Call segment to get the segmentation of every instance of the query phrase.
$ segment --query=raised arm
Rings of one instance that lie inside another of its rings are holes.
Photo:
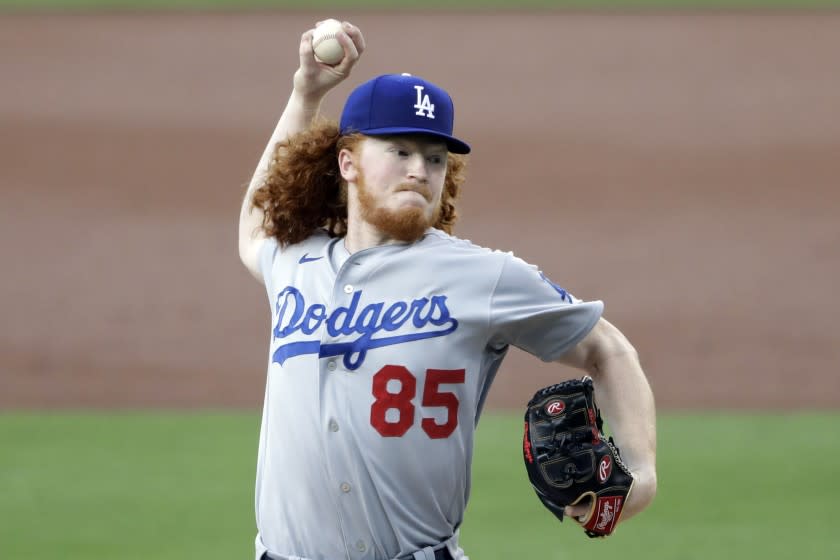
[[[652,502],[657,489],[656,460],[656,425],[654,396],[640,364],[636,350],[617,328],[604,319],[600,319],[590,333],[558,362],[584,370],[593,379],[596,400],[620,450],[623,459],[633,474],[635,481],[621,516],[622,522],[640,512]],[[586,508],[575,506],[568,506],[567,515],[576,516],[585,512]]]
[[[240,213],[239,230],[239,255],[243,263],[256,279],[263,281],[259,268],[259,250],[265,238],[262,227],[264,216],[262,210],[250,206],[254,191],[261,185],[270,166],[277,143],[297,133],[307,129],[318,114],[322,101],[330,90],[347,78],[364,50],[364,39],[358,27],[343,21],[343,31],[336,36],[344,49],[344,58],[336,66],[329,66],[316,61],[312,46],[313,29],[306,31],[301,37],[299,49],[300,65],[294,76],[292,93],[258,163],[243,200]]]

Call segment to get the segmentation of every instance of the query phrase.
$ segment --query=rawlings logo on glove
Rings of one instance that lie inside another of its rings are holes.
[[[588,513],[576,519],[590,537],[605,537],[613,532],[633,484],[633,477],[621,460],[620,455],[611,438],[606,438],[602,431],[602,419],[594,401],[594,390],[591,378],[585,377],[581,380],[571,380],[542,389],[535,394],[528,404],[525,416],[525,431],[523,441],[523,456],[530,481],[542,503],[562,521],[565,507],[590,501]]]

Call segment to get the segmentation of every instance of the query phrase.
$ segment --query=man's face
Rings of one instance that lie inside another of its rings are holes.
[[[350,204],[354,209],[352,219],[361,219],[370,224],[389,237],[402,241],[413,241],[420,238],[428,227],[432,226],[438,220],[443,187],[446,174],[448,151],[445,143],[424,136],[407,135],[386,137],[366,137],[355,153],[355,174],[349,182],[355,183],[356,204]]]

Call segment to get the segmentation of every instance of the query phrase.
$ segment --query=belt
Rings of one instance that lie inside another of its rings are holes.
[[[447,547],[444,546],[433,551],[433,556],[434,560],[454,560]],[[399,560],[412,560],[418,557],[414,555],[403,557]],[[267,552],[262,555],[262,560],[271,560],[271,557]],[[422,555],[419,557],[422,559],[423,550],[422,550],[417,553]]]
[[[429,549],[424,549],[412,555],[400,558],[400,560],[431,560],[432,557],[435,560],[453,560],[453,558],[446,546],[442,546],[441,548],[431,551],[429,556],[425,555],[425,551]]]

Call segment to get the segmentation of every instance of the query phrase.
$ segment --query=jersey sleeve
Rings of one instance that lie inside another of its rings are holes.
[[[261,273],[266,291],[269,297],[274,293],[273,280],[273,269],[274,263],[279,253],[279,245],[275,237],[270,237],[265,239],[260,250],[259,259],[260,273]]]
[[[599,301],[581,301],[548,278],[536,267],[509,253],[503,266],[491,300],[490,319],[491,336],[490,345],[496,347],[512,345],[532,354],[544,361],[555,361],[586,336],[599,320],[603,312],[603,303]]]

